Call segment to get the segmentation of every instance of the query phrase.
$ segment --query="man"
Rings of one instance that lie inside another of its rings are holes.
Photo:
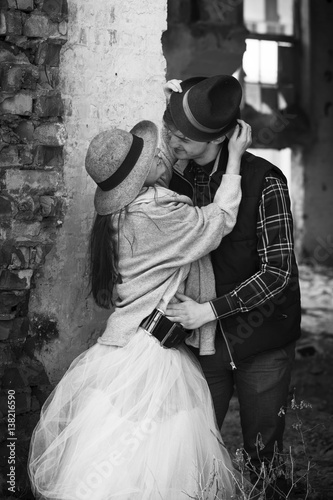
[[[170,319],[192,329],[217,318],[216,353],[211,356],[198,356],[212,394],[218,425],[222,426],[235,386],[238,394],[244,448],[250,457],[253,469],[252,480],[256,482],[262,461],[267,465],[275,459],[277,450],[282,451],[285,420],[282,408],[286,408],[295,344],[300,335],[300,298],[297,267],[294,253],[293,226],[287,182],[282,172],[275,166],[263,159],[246,152],[242,159],[242,199],[236,226],[211,255],[215,274],[217,299],[200,305],[184,296],[179,296],[181,303],[168,306],[166,313]],[[164,89],[170,100],[164,115],[170,148],[178,161],[174,166],[170,189],[189,196],[198,207],[210,203],[220,182],[228,157],[228,135],[234,128],[240,113],[239,108],[242,96],[241,86],[233,76],[221,75],[208,78],[198,77],[183,81],[171,80]],[[266,490],[266,498],[280,499],[280,493],[288,491],[289,485],[283,475]]]

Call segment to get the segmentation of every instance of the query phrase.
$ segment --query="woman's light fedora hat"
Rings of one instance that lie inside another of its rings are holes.
[[[135,199],[143,186],[150,169],[156,151],[158,139],[158,128],[152,121],[144,120],[136,124],[129,132],[117,128],[101,132],[91,140],[86,156],[85,167],[87,172],[97,184],[94,200],[96,212],[101,215],[111,214],[123,208]]]
[[[195,141],[204,142],[219,138],[227,132],[237,124],[237,120],[240,116],[240,105],[242,97],[242,89],[240,84],[237,79],[230,75],[217,75],[210,77],[193,77],[181,82],[182,92],[172,92],[170,97],[169,108],[173,122],[177,129],[185,136]]]

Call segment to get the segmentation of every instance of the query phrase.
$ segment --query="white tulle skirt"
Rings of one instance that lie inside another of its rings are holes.
[[[234,474],[232,464],[215,423],[211,398],[208,387],[197,362],[186,347],[175,349],[163,349],[155,339],[140,329],[126,347],[120,348],[97,344],[79,356],[73,363],[44,405],[39,422],[32,436],[29,461],[29,474],[36,498],[67,500],[148,500],[229,499],[234,498]]]

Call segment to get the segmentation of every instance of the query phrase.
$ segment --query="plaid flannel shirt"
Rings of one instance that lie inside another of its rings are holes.
[[[289,204],[289,195],[287,186],[280,179],[268,175],[265,179],[258,215],[256,230],[258,242],[257,248],[261,263],[259,271],[248,279],[240,284],[232,292],[212,300],[211,304],[217,318],[223,318],[239,312],[246,312],[261,305],[281,292],[290,280],[292,255],[294,250],[293,239],[293,224],[291,212],[288,208]],[[211,202],[212,198],[209,182],[210,178],[206,171],[208,164],[205,169],[193,165],[191,169],[194,174],[195,201],[198,206],[202,206]]]

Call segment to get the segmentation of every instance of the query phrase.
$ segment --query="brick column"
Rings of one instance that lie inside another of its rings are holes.
[[[55,319],[41,315],[29,316],[30,291],[34,286],[36,274],[42,269],[47,255],[53,246],[65,215],[65,200],[63,192],[63,148],[66,141],[66,132],[63,122],[64,107],[59,88],[59,57],[61,49],[67,39],[67,0],[1,0],[0,5],[0,186],[0,377],[1,382],[0,399],[1,436],[0,457],[1,498],[20,496],[30,488],[26,472],[26,459],[31,431],[36,421],[41,406],[52,388],[45,370],[36,353],[46,340],[58,336]],[[13,419],[11,412],[7,420],[8,406],[8,394],[15,394],[15,461],[11,462],[10,450],[7,445],[8,421]],[[8,482],[10,469],[10,463],[15,469],[15,481]]]

